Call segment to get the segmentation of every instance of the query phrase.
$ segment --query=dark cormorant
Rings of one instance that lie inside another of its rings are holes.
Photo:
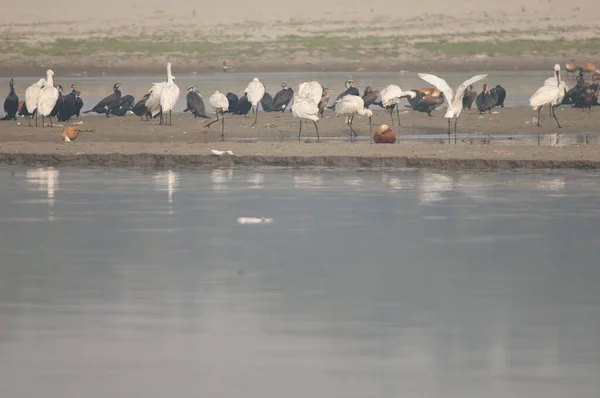
[[[496,104],[498,99],[498,96],[494,89],[491,91],[487,89],[487,84],[484,84],[483,87],[482,92],[477,96],[476,101],[476,105],[480,113],[487,111],[490,113],[493,108]]]
[[[324,111],[329,101],[330,97],[330,89],[324,87],[322,96],[318,106],[320,116],[323,117],[324,113]]]
[[[497,85],[495,88],[495,92],[497,93],[498,97],[497,104],[494,106],[504,108],[504,103],[506,96],[506,91],[501,85]]]
[[[71,119],[71,117],[75,115],[75,106],[77,95],[77,89],[76,91],[77,86],[73,84],[71,87],[72,91],[68,94],[62,97],[62,102],[59,107],[57,117],[58,121],[67,121]]]
[[[146,120],[149,120],[149,115],[148,110],[145,104],[150,95],[150,93],[146,93],[143,98],[137,102],[133,108],[133,113],[138,116],[143,120],[143,116],[146,116]]]
[[[99,114],[105,114],[108,118],[112,109],[118,106],[121,98],[121,92],[119,88],[122,84],[118,82],[113,85],[113,94],[106,97],[97,104],[91,110],[87,110],[82,113],[86,114],[91,112],[95,112]]]
[[[264,112],[269,112],[271,107],[273,103],[273,98],[270,94],[266,92],[266,85],[265,88],[265,92],[262,98],[261,99],[260,103]]]
[[[116,116],[125,116],[128,111],[132,111],[135,103],[135,98],[131,95],[126,95],[121,97],[117,106],[111,109],[110,113]]]
[[[275,112],[284,112],[287,107],[292,99],[294,94],[294,90],[286,85],[286,83],[281,83],[282,89],[274,96],[273,103],[268,111]]]
[[[468,89],[465,89],[464,95],[462,101],[462,105],[463,109],[466,109],[471,110],[473,102],[474,102],[477,96],[477,93],[472,84],[470,84]]]
[[[416,97],[412,98],[408,97],[407,99],[410,105],[405,105],[405,107],[410,108],[415,111],[427,113],[429,117],[432,117],[431,113],[434,109],[438,107],[444,103],[445,97],[443,93],[441,93],[437,96],[428,96],[424,95],[422,91],[416,90],[411,90],[416,93]]]
[[[236,108],[233,113],[234,114],[247,116],[247,115],[250,111],[252,107],[252,104],[248,101],[247,96],[245,93],[244,96],[243,96],[238,100]]]
[[[379,90],[371,87],[372,86],[367,86],[364,91],[363,97],[362,98],[364,102],[364,107],[368,109],[370,105],[373,105],[379,96]]]
[[[187,105],[186,109],[184,109],[184,113],[190,111],[195,117],[206,118],[210,118],[206,114],[205,105],[201,96],[198,92],[197,86],[193,85],[188,88],[186,97]]]
[[[229,91],[226,95],[226,99],[227,98],[229,103],[228,112],[235,114],[236,110],[237,110],[237,106],[239,99],[239,97],[235,94]]]
[[[14,90],[14,81],[12,77],[9,82],[10,91],[5,100],[4,105],[5,117],[1,120],[16,120],[16,116],[18,109],[19,103],[19,99]]]

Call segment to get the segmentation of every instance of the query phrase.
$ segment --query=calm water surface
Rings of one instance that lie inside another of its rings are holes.
[[[186,106],[184,98],[188,87],[196,83],[204,100],[207,110],[212,112],[208,99],[216,90],[226,93],[230,91],[242,96],[247,85],[254,77],[258,77],[267,86],[267,90],[273,97],[281,88],[281,83],[285,82],[295,90],[303,81],[316,80],[333,91],[330,102],[333,103],[338,94],[345,90],[344,83],[347,79],[355,80],[362,95],[364,88],[369,85],[381,89],[390,84],[396,84],[405,90],[431,86],[418,77],[416,72],[409,71],[387,72],[314,72],[248,73],[222,73],[187,75],[179,75],[174,64],[173,74],[177,77],[175,81],[181,91],[181,99],[173,110],[181,113]],[[166,80],[166,75],[130,77],[62,77],[60,70],[56,70],[56,84],[62,84],[66,93],[70,92],[70,84],[78,84],[85,104],[84,109],[91,109],[99,100],[112,93],[112,87],[115,81],[123,82],[121,89],[123,95],[129,94],[140,100],[147,93],[153,82],[161,82]],[[528,105],[528,99],[543,83],[546,78],[553,76],[553,71],[549,68],[548,71],[487,72],[489,77],[475,86],[479,90],[484,82],[493,87],[500,83],[507,91],[507,98],[505,102],[506,106]],[[465,80],[479,72],[432,72],[447,80],[454,90]],[[24,97],[25,89],[40,78],[45,77],[45,71],[38,78],[26,77],[15,77],[15,89],[19,97]],[[564,73],[563,78],[571,88],[575,83],[575,74]],[[0,84],[7,86],[11,76],[0,78]]]
[[[376,172],[268,169],[152,170],[1,167],[0,176],[0,384],[3,397],[340,397],[557,397],[597,398],[600,394],[600,174],[588,172],[453,173],[407,170]],[[275,222],[264,225],[237,225],[237,216],[272,217]]]

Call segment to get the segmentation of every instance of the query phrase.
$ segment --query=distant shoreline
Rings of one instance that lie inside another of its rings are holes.
[[[377,62],[373,63],[325,62],[307,64],[293,63],[284,64],[272,62],[231,65],[227,72],[223,72],[221,67],[216,65],[191,65],[173,62],[174,69],[180,74],[268,73],[343,72],[370,72],[374,73],[407,71],[412,72],[471,72],[476,73],[485,72],[532,71],[548,70],[556,61],[542,58],[533,60],[529,60],[521,58],[497,58],[493,62],[448,60],[444,63],[418,62],[406,62],[394,64]],[[155,62],[151,67],[145,64],[135,63],[125,66],[120,65],[100,67],[96,66],[71,64],[67,65],[59,64],[41,64],[35,67],[30,63],[5,66],[0,68],[1,77],[36,77],[49,68],[63,76],[74,77],[134,76],[164,75],[164,66],[162,62]]]

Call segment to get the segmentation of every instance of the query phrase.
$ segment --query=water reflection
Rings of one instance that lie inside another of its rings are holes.
[[[212,170],[211,174],[212,188],[214,190],[220,190],[227,189],[227,183],[232,181],[233,179],[234,172],[233,168],[227,168],[225,169],[216,169]]]
[[[179,173],[169,170],[164,172],[160,172],[154,176],[153,181],[159,191],[167,191],[168,196],[167,197],[168,203],[171,204],[173,203],[173,193],[176,192],[179,186]]]
[[[276,396],[381,397],[411,395],[422,397],[516,397],[527,396],[597,398],[600,393],[597,377],[600,360],[600,273],[597,262],[600,185],[598,172],[538,172],[462,173],[421,170],[351,171],[244,169],[194,170],[160,170],[62,169],[54,223],[19,222],[24,216],[48,211],[46,202],[27,201],[48,175],[12,166],[0,170],[2,212],[12,217],[0,217],[0,383],[4,395],[57,397],[218,396]],[[237,215],[273,217],[275,221],[263,227],[239,226]],[[165,214],[165,199],[181,211]]]
[[[55,194],[59,187],[59,170],[52,167],[47,167],[43,168],[26,169],[26,180],[32,189],[39,191],[46,192],[49,206],[54,206],[55,200]]]
[[[419,187],[420,201],[423,204],[436,202],[444,199],[442,193],[453,190],[453,178],[450,176],[438,173],[424,171],[421,178]]]

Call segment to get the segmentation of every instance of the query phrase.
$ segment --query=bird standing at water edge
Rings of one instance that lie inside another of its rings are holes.
[[[537,126],[541,126],[540,120],[541,114],[541,110],[544,105],[548,105],[552,108],[553,104],[557,103],[565,91],[561,92],[560,64],[555,64],[554,68],[555,78],[555,84],[551,84],[552,82],[547,79],[548,85],[546,83],[535,92],[531,97],[529,101],[530,105],[533,109],[538,111],[538,119]],[[553,117],[554,117],[559,128],[562,128],[554,112],[551,111]]]
[[[448,138],[451,134],[451,118],[455,120],[454,130],[455,134],[455,145],[457,140],[457,120],[463,108],[462,100],[465,93],[465,89],[469,86],[487,77],[487,74],[477,75],[470,78],[463,82],[458,88],[455,94],[445,80],[434,75],[419,73],[418,76],[425,81],[433,85],[443,93],[448,103],[447,111],[444,117],[448,119]]]
[[[294,90],[290,87],[289,88],[285,82],[281,84],[282,88],[275,96],[273,99],[273,102],[269,110],[269,111],[274,112],[279,112],[279,111],[283,113],[289,104],[292,99],[294,94]]]
[[[171,64],[170,61],[167,65],[167,82],[163,87],[161,91],[160,98],[160,110],[161,114],[160,119],[160,124],[167,124],[164,119],[165,115],[168,114],[168,124],[172,126],[172,117],[171,113],[178,99],[179,99],[180,91],[178,87],[174,82],[171,69]]]
[[[218,91],[217,91],[210,97],[209,101],[211,105],[217,116],[215,120],[206,124],[205,127],[210,127],[211,125],[219,120],[219,113],[221,116],[221,122],[222,126],[221,131],[221,141],[224,141],[224,113],[228,112],[229,106],[229,102],[226,96]]]
[[[16,120],[16,116],[18,109],[19,99],[15,92],[14,87],[14,81],[12,77],[9,82],[9,86],[10,90],[5,100],[4,105],[5,117],[1,120]]]
[[[201,96],[198,91],[197,86],[193,85],[188,88],[186,97],[187,105],[185,110],[184,108],[184,112],[190,111],[194,116],[194,118],[198,117],[203,118],[208,118],[205,109],[205,105]]]
[[[404,92],[399,86],[395,85],[389,85],[381,90],[380,96],[381,98],[381,106],[390,112],[391,120],[391,124],[393,127],[393,111],[395,107],[397,113],[398,125],[401,126],[399,115],[399,109],[398,103],[401,98],[407,97],[413,99],[418,95],[415,92],[411,91]]]
[[[87,114],[91,112],[95,112],[99,114],[104,114],[109,118],[110,113],[113,108],[117,107],[120,101],[121,97],[121,92],[119,88],[122,84],[120,82],[116,82],[113,86],[113,94],[107,96],[94,106],[91,110],[87,110],[82,113]]]
[[[265,89],[264,85],[260,82],[258,78],[255,77],[252,82],[249,83],[245,91],[247,96],[248,102],[250,102],[255,111],[255,122],[251,125],[254,126],[257,124],[258,110],[258,105],[263,97],[265,93]]]
[[[58,89],[54,85],[54,73],[50,68],[47,72],[46,82],[45,86],[41,89],[37,97],[37,110],[40,115],[42,115],[42,129],[44,126],[44,118],[50,115],[50,125],[52,128],[52,121],[51,114],[57,102],[59,97],[59,93]]]
[[[336,114],[339,115],[343,114],[348,116],[346,122],[351,130],[350,137],[351,142],[354,142],[354,137],[358,136],[357,132],[352,127],[354,116],[357,114],[361,116],[368,116],[369,120],[369,126],[371,132],[371,119],[373,114],[371,110],[364,108],[364,103],[363,99],[359,96],[351,95],[346,95],[336,102]]]
[[[315,81],[300,83],[298,91],[294,96],[294,100],[291,109],[293,116],[300,119],[300,124],[298,136],[298,141],[301,142],[302,123],[303,119],[313,121],[316,131],[318,142],[320,139],[317,122],[319,120],[318,116],[319,110],[318,104],[322,97],[323,89],[319,83]]]
[[[42,78],[37,82],[31,85],[26,89],[25,96],[25,105],[27,110],[29,114],[28,118],[29,122],[29,126],[31,126],[31,116],[35,115],[35,124],[37,128],[37,102],[38,96],[41,90],[46,84],[46,80]]]

